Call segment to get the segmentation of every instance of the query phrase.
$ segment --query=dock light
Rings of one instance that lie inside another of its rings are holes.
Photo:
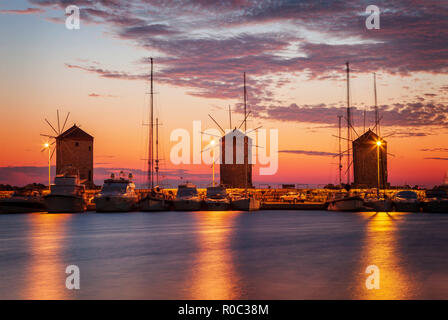
[[[50,192],[51,190],[51,150],[50,145],[47,141],[44,145],[44,149],[48,149],[48,181],[49,185],[48,186]]]
[[[379,140],[376,142],[377,146],[381,146],[382,144],[380,140]]]
[[[212,156],[213,160],[212,169],[212,185],[214,188],[215,184],[215,157],[214,148],[212,148]],[[211,140],[210,143],[211,146],[213,146],[217,143],[216,142],[215,140]]]

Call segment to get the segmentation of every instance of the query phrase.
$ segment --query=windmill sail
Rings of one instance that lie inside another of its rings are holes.
[[[65,118],[65,120],[61,128],[59,110],[57,110],[57,125],[53,125],[47,118],[44,119],[45,121],[54,133],[56,135],[50,134],[40,134],[40,135],[49,139],[51,141],[47,141],[50,147],[54,146],[50,158],[51,160],[56,150],[56,139],[63,133],[68,120],[70,115],[70,112],[68,112]]]

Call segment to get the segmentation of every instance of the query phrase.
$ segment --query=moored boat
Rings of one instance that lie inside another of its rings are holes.
[[[22,213],[45,212],[46,208],[43,199],[39,193],[35,192],[29,192],[25,191],[21,192],[17,191],[10,197],[6,198],[0,198],[0,213]]]
[[[187,184],[182,184],[178,186],[176,198],[173,203],[175,211],[199,211],[201,208],[201,200],[198,194],[197,189],[195,185],[191,183],[185,183]]]
[[[388,199],[364,199],[364,201],[365,207],[373,211],[382,212],[388,212],[392,211],[393,207],[393,203],[392,200]]]
[[[135,191],[135,184],[131,181],[132,175],[130,174],[128,179],[123,176],[123,172],[121,172],[119,178],[115,178],[115,176],[111,174],[111,178],[105,180],[101,191],[95,198],[96,212],[129,212],[137,209],[138,197],[137,193]]]
[[[362,198],[358,196],[349,196],[348,194],[338,193],[329,201],[328,200],[328,204],[327,211],[346,211],[357,212],[365,210],[364,203]]]
[[[220,186],[215,186],[217,187],[208,187],[206,193],[206,197],[204,202],[205,204],[205,209],[209,211],[225,211],[230,210],[230,200],[228,196],[225,188]]]
[[[405,190],[407,191],[399,191],[394,197],[393,202],[393,206],[396,212],[419,212],[420,210],[420,203],[419,203],[417,194],[413,191]]]
[[[139,210],[142,211],[148,212],[155,211],[165,211],[169,209],[169,202],[167,198],[163,192],[157,187],[156,188],[152,190],[142,198],[139,202]]]
[[[426,192],[424,201],[422,203],[422,208],[423,212],[432,213],[448,213],[448,196],[447,192],[443,189],[437,189],[433,190],[427,190]]]
[[[248,196],[238,193],[234,193],[230,195],[231,201],[231,206],[232,210],[245,211],[256,211],[260,209],[261,204],[260,200],[256,199],[250,195]]]
[[[50,193],[44,197],[44,200],[48,213],[78,213],[86,211],[86,202],[84,197],[85,187],[79,183],[79,179],[78,175],[66,174],[60,174],[55,177],[54,183],[50,188]]]

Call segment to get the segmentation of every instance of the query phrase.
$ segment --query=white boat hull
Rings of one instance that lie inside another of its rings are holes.
[[[132,197],[110,196],[103,196],[95,199],[96,207],[96,212],[126,212],[135,211],[137,208],[137,198]]]
[[[226,211],[230,210],[230,202],[228,201],[220,201],[206,200],[205,203],[205,207],[207,211]]]
[[[423,202],[422,206],[423,210],[423,212],[432,213],[444,213],[448,214],[448,200],[428,200],[430,201]]]
[[[393,205],[396,212],[419,212],[420,210],[420,205],[418,202],[414,201],[394,201]]]
[[[46,211],[43,201],[32,199],[19,199],[12,197],[14,198],[6,198],[0,199],[0,213],[25,213],[42,212]]]
[[[167,209],[167,204],[165,200],[163,199],[149,199],[145,198],[147,199],[142,199],[139,203],[139,210],[142,211],[148,212],[155,211],[166,211]]]
[[[347,199],[342,199],[334,200],[329,202],[327,210],[330,211],[350,211],[355,212],[362,211],[364,208],[364,203],[362,199],[360,198],[345,198]]]
[[[86,203],[83,197],[78,196],[58,195],[51,195],[51,194],[44,197],[44,201],[47,208],[47,213],[77,213],[84,212],[86,208]]]
[[[244,211],[255,211],[260,209],[261,204],[259,200],[252,198],[243,198],[245,199],[232,200],[231,205],[231,206],[233,210]]]
[[[379,212],[388,212],[392,211],[393,207],[393,204],[391,200],[369,200],[371,201],[367,201],[365,205],[372,210]]]
[[[174,209],[177,211],[200,211],[201,209],[201,201],[199,200],[175,200],[174,203]]]

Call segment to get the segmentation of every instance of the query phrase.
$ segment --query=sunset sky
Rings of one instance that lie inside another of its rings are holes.
[[[207,115],[212,114],[223,126],[228,127],[228,105],[232,107],[234,124],[242,120],[243,72],[247,72],[248,108],[251,112],[247,128],[279,129],[279,170],[275,176],[254,176],[255,185],[289,183],[318,185],[337,182],[338,142],[338,115],[345,115],[346,99],[345,62],[349,61],[352,68],[351,95],[356,132],[363,133],[363,111],[367,111],[367,127],[373,127],[373,71],[377,74],[378,102],[382,118],[381,132],[388,142],[388,162],[389,180],[393,185],[412,184],[430,186],[441,183],[448,165],[448,2],[427,0],[368,1],[196,0],[98,0],[13,0],[0,2],[0,149],[0,184],[20,185],[46,181],[47,154],[40,151],[45,140],[41,133],[52,134],[44,118],[56,124],[56,110],[60,109],[61,119],[70,111],[69,126],[75,123],[94,137],[95,182],[99,184],[110,171],[122,169],[135,172],[138,183],[143,183],[147,130],[149,99],[149,56],[155,60],[155,109],[161,123],[160,132],[163,175],[173,187],[183,178],[205,185],[211,181],[211,167],[206,165],[172,165],[169,158],[171,132],[178,127],[192,131],[193,120],[201,120],[203,130],[216,127]],[[65,8],[72,4],[80,7],[81,29],[69,31],[65,26]],[[376,4],[381,10],[379,30],[365,28],[366,6]]]

